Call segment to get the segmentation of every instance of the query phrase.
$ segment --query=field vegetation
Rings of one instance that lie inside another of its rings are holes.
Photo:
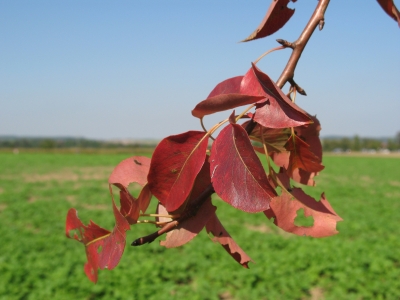
[[[86,260],[82,245],[67,239],[64,232],[66,212],[72,207],[78,208],[80,218],[86,223],[91,219],[104,228],[113,229],[114,222],[107,182],[109,174],[120,161],[132,155],[152,155],[149,151],[141,150],[134,153],[104,153],[100,154],[76,153],[0,153],[0,299],[234,299],[400,299],[400,158],[395,156],[364,156],[326,155],[323,162],[326,168],[317,179],[318,187],[305,190],[317,198],[323,190],[336,212],[345,220],[338,224],[339,234],[328,238],[318,239],[294,236],[277,229],[263,214],[246,214],[229,206],[214,197],[214,203],[219,207],[217,214],[233,237],[254,261],[248,270],[234,263],[221,246],[211,242],[205,232],[185,246],[167,251],[156,242],[141,247],[127,248],[118,267],[111,271],[100,271],[96,286],[87,279],[83,271],[83,265]],[[128,231],[128,242],[154,231],[153,225],[144,224],[133,227],[134,231]]]

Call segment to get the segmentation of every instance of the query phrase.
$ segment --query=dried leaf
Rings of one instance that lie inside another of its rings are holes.
[[[244,267],[248,269],[248,263],[252,260],[236,243],[225,229],[219,220],[215,213],[213,213],[206,225],[206,229],[208,233],[212,233],[214,237],[212,241],[220,243],[229,254],[239,263]]]
[[[396,6],[395,5],[393,0],[377,0],[380,5],[387,14],[396,21],[398,22],[399,28],[400,26],[400,13]]]
[[[239,124],[228,124],[220,133],[213,144],[210,157],[211,173],[211,179],[216,193],[226,202],[234,207],[247,212],[258,212],[263,211],[269,207],[269,200],[276,195],[268,180],[262,165],[259,159],[254,151],[246,132]]]
[[[87,258],[87,262],[84,267],[85,272],[87,276],[92,282],[96,283],[98,276],[98,269],[104,269],[106,268],[110,270],[116,267],[122,256],[126,242],[126,231],[130,229],[130,227],[126,219],[123,217],[113,201],[113,209],[116,222],[115,226],[112,232],[109,231],[100,227],[91,221],[88,226],[83,224],[78,217],[76,210],[72,208],[68,212],[66,222],[66,236],[77,240],[85,245],[86,254]]]
[[[264,96],[247,95],[240,92],[241,83],[244,76],[238,76],[226,80],[218,84],[209,95],[206,99],[196,105],[196,106],[192,111],[192,115],[200,119],[207,115],[226,110],[235,108],[239,106],[250,104],[254,103],[264,98]]]
[[[287,7],[289,0],[273,0],[264,18],[261,23],[253,33],[242,42],[245,42],[268,36],[276,32],[285,25],[294,13],[294,9],[291,9]],[[292,2],[296,2],[296,0],[291,0]]]
[[[190,131],[185,133],[168,137],[162,140],[155,149],[151,162],[148,180],[150,190],[165,207],[170,212],[177,210],[185,201],[188,197],[193,187],[194,182],[204,163],[208,142],[208,137],[205,137],[206,132],[196,131]]]
[[[325,237],[337,234],[336,226],[337,222],[342,220],[332,208],[324,194],[322,194],[319,202],[305,193],[299,188],[293,188],[290,193],[284,190],[281,195],[273,199],[270,204],[270,209],[264,212],[268,218],[275,218],[274,222],[277,226],[286,231],[300,236]],[[303,208],[305,217],[313,217],[314,222],[313,226],[308,227],[302,226],[296,226],[294,222],[297,215],[297,211]]]

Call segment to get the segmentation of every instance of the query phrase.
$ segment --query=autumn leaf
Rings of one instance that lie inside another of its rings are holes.
[[[204,163],[208,142],[208,138],[205,132],[197,131],[189,131],[182,134],[167,137],[160,142],[154,151],[151,162],[150,169],[148,176],[148,181],[150,190],[155,196],[166,208],[170,212],[177,210],[185,201],[188,197],[193,187],[194,182]]]
[[[129,224],[135,224],[139,217],[140,211],[145,212],[151,199],[152,195],[147,184],[147,177],[150,165],[150,158],[141,156],[134,156],[120,162],[114,169],[109,178],[109,184],[112,184],[116,186],[120,189],[120,200],[121,206],[120,211],[123,216],[128,220]],[[137,200],[129,193],[128,188],[129,184],[133,183],[135,182],[142,186],[142,189]]]
[[[377,0],[380,5],[387,14],[396,21],[398,22],[399,28],[400,26],[400,13],[396,6],[395,5],[393,0]]]
[[[113,184],[121,189],[127,188],[129,184],[135,182],[143,186],[146,184],[150,165],[150,158],[142,156],[133,156],[122,161],[115,167],[109,178],[109,183]]]
[[[165,241],[161,241],[159,244],[167,248],[178,247],[183,245],[192,240],[204,227],[211,215],[215,213],[216,207],[211,204],[211,196],[199,209],[194,216],[185,220],[177,226],[177,228],[167,233]],[[207,157],[204,164],[195,181],[189,198],[187,202],[186,209],[192,209],[191,203],[197,199],[204,190],[211,184],[210,171],[210,165]],[[168,212],[159,204],[157,213],[165,214]],[[159,221],[171,221],[166,219],[159,218]],[[185,209],[182,214],[188,213]]]
[[[319,202],[313,198],[306,194],[299,188],[294,188],[289,192],[284,190],[281,195],[271,200],[270,207],[271,208],[263,212],[269,218],[274,218],[274,222],[277,226],[286,231],[301,236],[309,236],[318,238],[330,236],[338,233],[336,226],[337,222],[342,220],[333,209],[323,193]],[[297,216],[297,212],[303,208],[305,217],[312,217],[314,221],[313,226],[308,227],[295,225],[295,219]]]
[[[100,227],[91,221],[88,226],[84,225],[78,217],[76,210],[72,208],[68,212],[66,222],[66,237],[74,239],[84,244],[87,258],[87,262],[84,266],[84,270],[87,276],[92,282],[96,283],[98,278],[98,269],[104,269],[106,268],[110,270],[116,267],[122,256],[126,242],[126,231],[130,229],[128,222],[120,212],[113,201],[113,209],[116,222],[115,226],[112,232],[109,231]]]
[[[240,91],[242,80],[244,76],[238,76],[226,80],[218,84],[212,91],[206,99],[196,105],[196,106],[192,111],[192,115],[200,119],[207,115],[223,111],[245,105],[254,103],[266,97],[262,95],[248,95],[244,94]]]
[[[257,101],[257,107],[254,120],[261,125],[267,128],[282,128],[295,127],[311,123],[312,121],[304,110],[299,107],[288,98],[276,84],[272,81],[268,75],[264,73],[253,64],[252,67],[245,76],[246,82],[242,84],[241,92],[248,94],[265,95],[266,101]]]
[[[258,212],[263,211],[268,208],[270,199],[276,195],[267,178],[261,162],[254,151],[246,132],[239,124],[228,124],[220,133],[213,144],[210,159],[210,165],[211,179],[216,193],[226,202],[234,207],[247,212]]]
[[[298,137],[309,145],[309,149],[316,157],[317,161],[322,162],[322,145],[319,137],[319,133],[321,129],[320,124],[318,120],[315,116],[310,116],[314,123],[297,127],[295,130]],[[294,169],[292,173],[292,178],[297,182],[311,186],[315,186],[315,182],[313,179],[318,173],[320,171],[309,171],[299,168],[301,169]]]
[[[296,135],[292,135],[287,141],[286,148],[290,153],[288,171],[289,176],[293,178],[293,174],[297,169],[301,169],[309,173],[316,173],[321,171],[325,168],[321,163],[321,157],[316,156],[310,149],[309,145]]]
[[[294,13],[294,9],[291,9],[287,7],[289,0],[273,0],[264,18],[261,23],[253,33],[248,37],[241,42],[245,42],[250,41],[268,36],[276,32],[285,25],[290,18],[291,18]],[[291,0],[292,2],[296,2],[296,0]]]
[[[206,229],[208,233],[212,233],[214,237],[212,240],[221,244],[228,253],[239,263],[244,267],[248,269],[248,263],[252,260],[236,243],[225,229],[218,218],[214,212],[210,218],[206,225]]]

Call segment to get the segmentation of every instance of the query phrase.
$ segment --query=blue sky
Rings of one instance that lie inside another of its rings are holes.
[[[0,135],[41,136],[76,136],[101,139],[126,138],[159,138],[191,130],[200,130],[199,120],[191,116],[191,111],[197,103],[206,98],[217,83],[231,77],[245,74],[254,60],[267,50],[277,46],[275,39],[280,38],[293,41],[298,37],[318,2],[301,0],[289,5],[297,11],[282,30],[270,37],[247,43],[237,43],[245,38],[259,25],[271,1],[206,0],[200,1],[175,0],[159,1],[76,1],[12,1],[0,0]],[[395,21],[389,18],[374,0],[360,1],[331,1],[327,11],[325,29],[314,33],[301,58],[295,73],[295,80],[307,91],[308,97],[298,96],[296,103],[321,120],[323,135],[358,135],[366,137],[394,136],[400,129],[400,29]],[[290,49],[271,53],[257,65],[273,79],[277,79],[284,67],[290,54]],[[208,127],[227,117],[229,112],[205,119]]]

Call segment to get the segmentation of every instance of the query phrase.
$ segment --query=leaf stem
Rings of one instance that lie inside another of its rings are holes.
[[[282,46],[279,46],[275,48],[269,50],[263,54],[253,62],[255,65],[264,57],[272,52],[276,51],[277,50],[281,50],[287,47]]]

